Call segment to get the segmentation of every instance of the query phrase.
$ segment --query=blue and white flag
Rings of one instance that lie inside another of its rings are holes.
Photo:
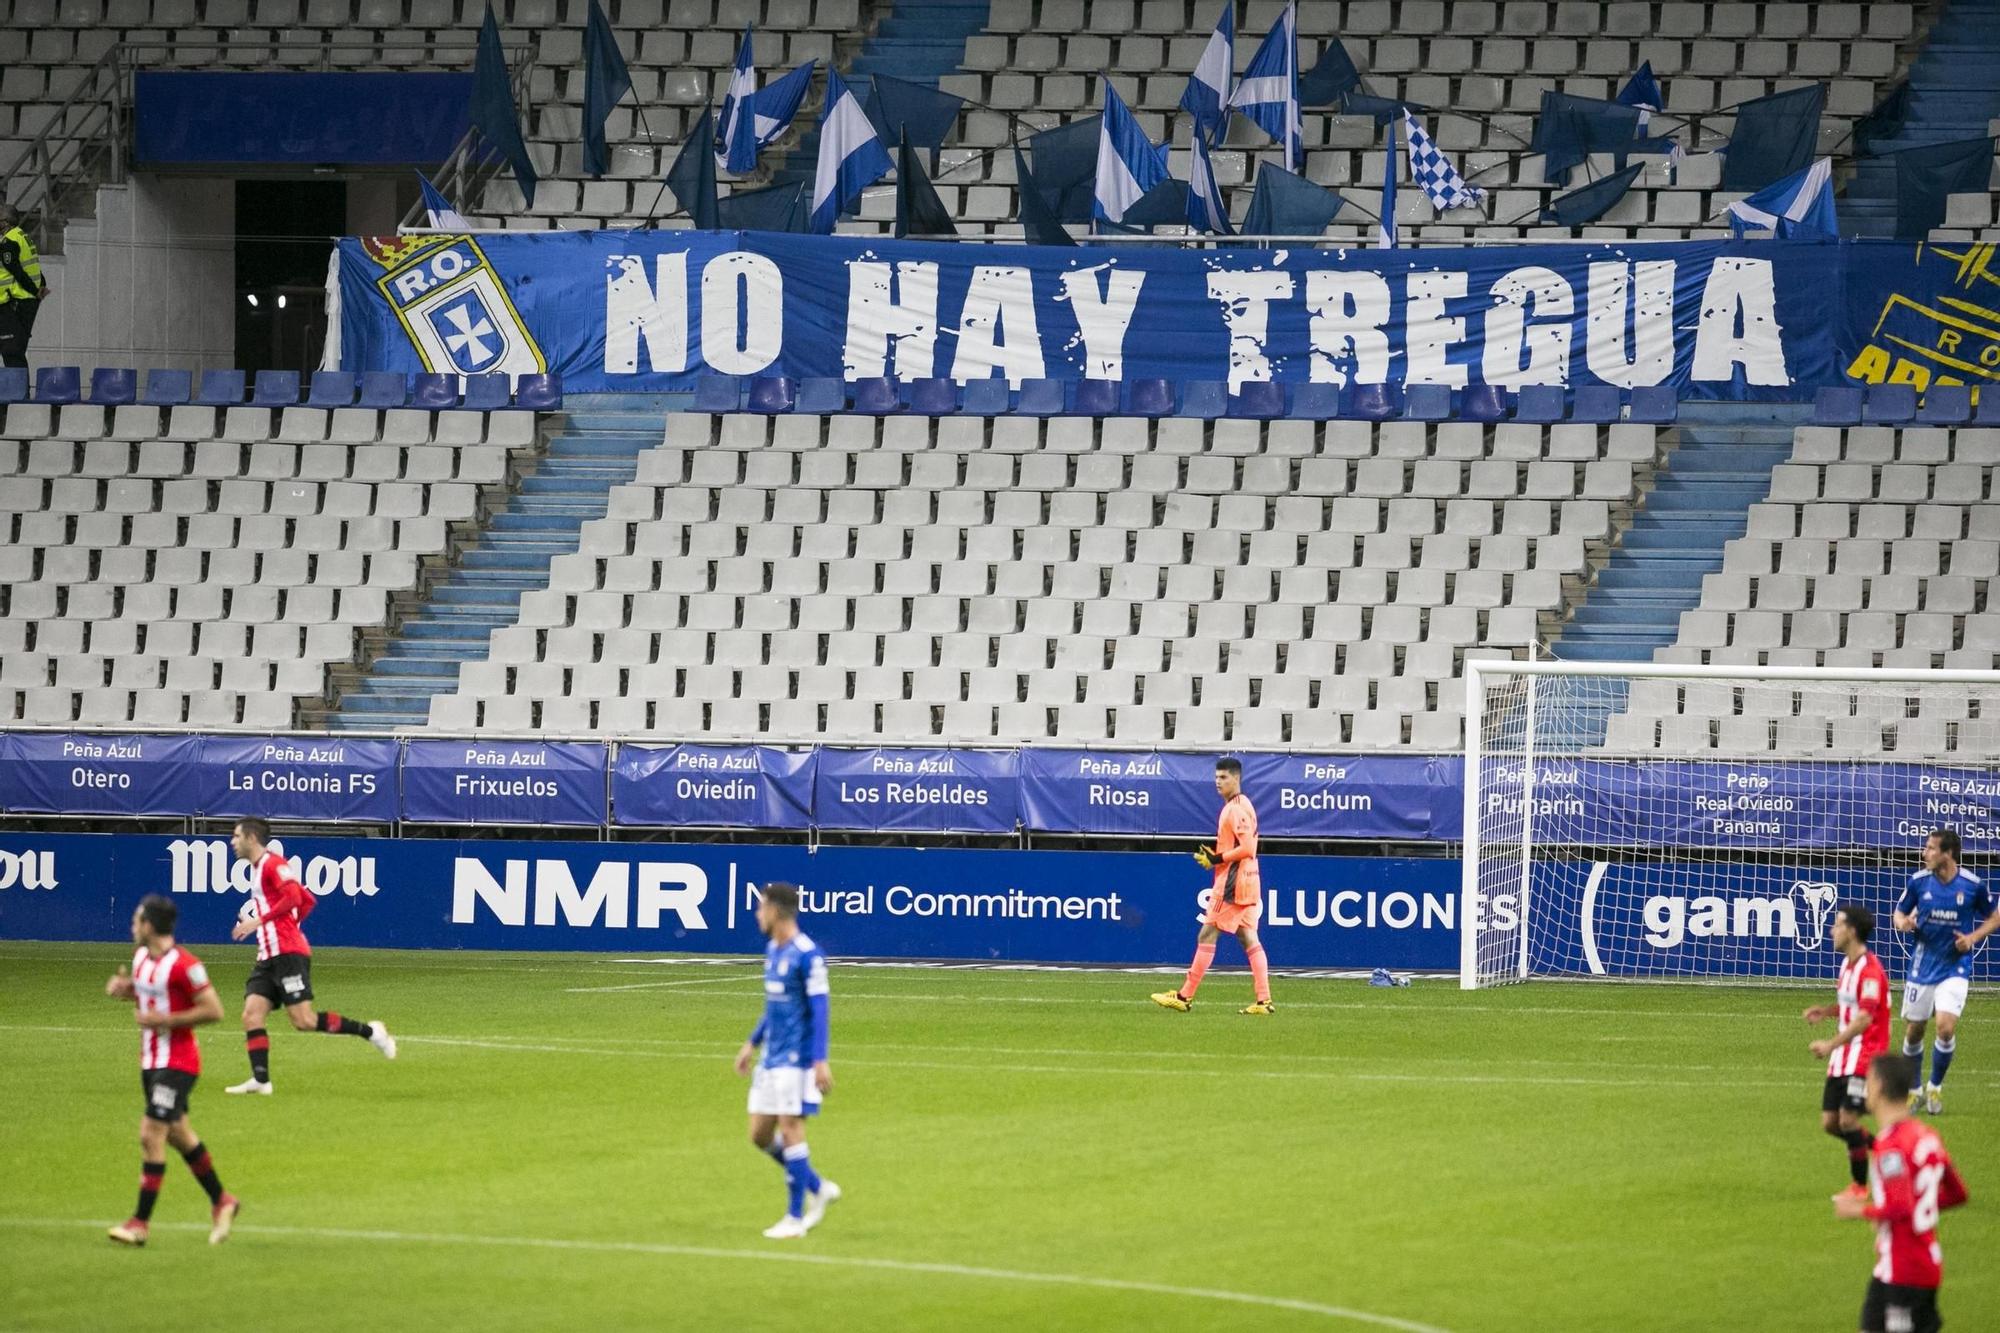
[[[774,141],[789,127],[808,91],[818,62],[815,57],[757,91],[753,103],[756,143],[759,150]]]
[[[1436,209],[1441,212],[1461,207],[1475,207],[1484,199],[1485,191],[1468,185],[1452,163],[1436,146],[1413,115],[1405,108],[1403,116],[1412,179],[1428,196]]]
[[[1385,151],[1384,179],[1378,217],[1378,247],[1388,249],[1398,248],[1396,213],[1397,201],[1397,180],[1400,170],[1400,164],[1396,140],[1396,123],[1392,119],[1389,123]]]
[[[428,213],[430,228],[443,230],[448,229],[464,230],[468,228],[467,220],[451,203],[422,173],[418,172],[423,203]]]
[[[1150,190],[1169,176],[1165,146],[1153,146],[1108,78],[1104,80],[1104,108],[1100,125],[1093,202],[1094,217],[1115,223],[1122,222],[1126,212]]]
[[[831,235],[839,213],[861,194],[862,190],[889,172],[894,165],[859,103],[835,71],[829,70],[825,109],[821,118],[819,146],[810,217],[811,232]]]
[[[1200,231],[1224,235],[1234,234],[1220,189],[1215,182],[1210,151],[1202,135],[1198,133],[1193,136],[1187,211],[1189,225]]]
[[[1226,0],[1223,9],[1179,103],[1195,119],[1195,139],[1219,143],[1227,121],[1233,66],[1234,0]]]
[[[1619,104],[1638,109],[1638,128],[1643,131],[1649,122],[1650,114],[1663,110],[1664,94],[1648,60],[1636,70],[1617,94],[1615,101]]]
[[[1274,26],[1253,57],[1227,104],[1254,122],[1283,147],[1285,169],[1295,172],[1300,171],[1302,126],[1298,86],[1296,5],[1288,3]]]
[[[718,169],[746,175],[755,169],[758,145],[755,133],[754,110],[756,87],[753,53],[753,25],[746,23],[718,120],[716,155]]]
[[[1738,236],[1751,229],[1771,229],[1779,239],[1839,238],[1831,174],[1831,158],[1820,158],[1803,170],[1786,177],[1741,200],[1727,205],[1732,229]]]

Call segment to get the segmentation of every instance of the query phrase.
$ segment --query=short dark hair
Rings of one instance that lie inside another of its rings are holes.
[[[1951,857],[1955,862],[1960,859],[1962,847],[1960,836],[1956,830],[1949,826],[1941,826],[1932,832],[1927,840],[1934,839],[1938,842],[1940,850]]]
[[[796,917],[799,910],[799,891],[795,885],[784,882],[777,882],[766,885],[761,897],[783,915],[789,917]]]
[[[247,816],[236,820],[236,827],[248,833],[262,844],[267,844],[271,841],[272,833],[268,821],[261,817]]]
[[[1224,756],[1217,760],[1215,766],[1216,771],[1233,773],[1240,776],[1242,769],[1240,760],[1232,756]]]
[[[1905,1056],[1885,1052],[1874,1057],[1870,1064],[1870,1074],[1878,1080],[1883,1096],[1894,1103],[1907,1100],[1915,1081],[1915,1062]]]
[[[1836,907],[1836,915],[1845,918],[1858,939],[1865,944],[1870,940],[1874,926],[1874,914],[1867,908],[1857,903],[1843,902]]]
[[[178,907],[170,898],[155,894],[144,897],[138,905],[138,913],[156,935],[172,935],[177,925]]]

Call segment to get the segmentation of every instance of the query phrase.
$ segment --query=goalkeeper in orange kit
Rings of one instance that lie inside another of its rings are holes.
[[[1209,905],[1203,919],[1193,960],[1180,989],[1152,994],[1153,1003],[1182,1012],[1189,1010],[1197,990],[1214,957],[1218,936],[1227,930],[1240,941],[1252,971],[1256,1000],[1240,1012],[1252,1015],[1273,1014],[1266,955],[1256,930],[1261,911],[1260,871],[1257,856],[1258,819],[1249,798],[1241,790],[1241,764],[1236,758],[1219,758],[1215,770],[1216,791],[1224,800],[1214,847],[1204,845],[1194,853],[1197,863],[1214,875]]]

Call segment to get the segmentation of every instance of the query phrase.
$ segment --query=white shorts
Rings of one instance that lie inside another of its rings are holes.
[[[1900,1016],[1907,1020],[1924,1021],[1931,1018],[1934,1009],[1957,1017],[1962,1014],[1968,997],[1969,981],[1966,977],[1953,977],[1932,985],[1906,985]]]
[[[759,1064],[753,1072],[747,1107],[749,1114],[795,1117],[816,1115],[820,1109],[821,1095],[810,1068],[764,1066]]]

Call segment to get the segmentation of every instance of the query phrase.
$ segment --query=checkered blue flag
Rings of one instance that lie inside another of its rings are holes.
[[[1469,186],[1449,159],[1436,146],[1413,115],[1405,108],[1403,115],[1405,125],[1408,156],[1413,182],[1423,190],[1439,212],[1462,207],[1477,207],[1485,197],[1485,190]]]

